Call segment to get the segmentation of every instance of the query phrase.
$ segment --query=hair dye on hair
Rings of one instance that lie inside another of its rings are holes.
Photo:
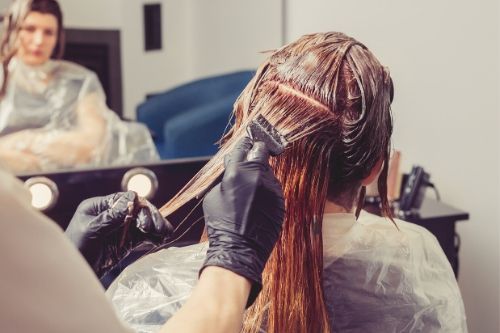
[[[331,200],[350,210],[355,206],[360,184],[380,159],[385,162],[378,183],[384,213],[389,214],[386,184],[392,122],[390,107],[392,96],[392,83],[388,72],[364,45],[341,33],[332,32],[307,35],[273,52],[259,68],[255,76],[239,97],[234,106],[235,124],[223,138],[220,150],[180,193],[161,209],[163,214],[168,215],[204,191],[223,171],[223,157],[246,132],[246,125],[259,115],[264,116],[290,142],[284,153],[271,159],[270,163],[283,188],[285,199],[286,215],[282,233],[263,273],[264,287],[256,302],[247,312],[243,332],[258,332],[262,326],[269,333],[293,332],[297,333],[330,332],[329,322],[322,285],[323,254],[322,227],[323,214],[326,200]]]

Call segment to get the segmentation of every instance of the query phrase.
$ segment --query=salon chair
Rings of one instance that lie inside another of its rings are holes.
[[[168,159],[214,155],[218,148],[216,144],[223,134],[229,122],[234,103],[244,88],[254,75],[254,71],[246,70],[209,77],[190,82],[161,93],[154,95],[138,106],[137,111],[137,120],[145,124],[150,130],[161,159]]]

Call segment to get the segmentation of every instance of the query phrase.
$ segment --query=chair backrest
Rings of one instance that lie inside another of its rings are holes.
[[[190,109],[189,112],[185,112],[169,119],[164,126],[163,133],[164,141],[161,147],[160,152],[161,158],[166,159],[191,157],[210,156],[215,154],[218,149],[217,143],[224,133],[229,123],[230,117],[234,103],[240,93],[236,92],[230,95],[220,98],[213,102]]]
[[[155,95],[139,105],[137,109],[137,120],[146,124],[153,133],[155,137],[155,143],[162,143],[166,138],[162,135],[165,123],[174,117],[180,114],[189,112],[189,110],[213,103],[217,103],[221,99],[227,96],[237,96],[247,84],[253,76],[255,72],[250,70],[246,70],[204,78],[187,83],[161,93]]]

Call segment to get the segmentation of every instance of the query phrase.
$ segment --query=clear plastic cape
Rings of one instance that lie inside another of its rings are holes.
[[[399,232],[389,220],[364,212],[356,222],[353,214],[339,214],[325,215],[323,232],[324,240],[324,260],[323,283],[327,306],[333,332],[363,333],[368,332],[394,333],[399,332],[437,332],[462,333],[467,331],[463,302],[451,266],[434,236],[422,227],[398,220]],[[139,333],[156,332],[181,306],[187,299],[198,278],[198,272],[203,262],[207,247],[207,242],[187,247],[167,249],[147,256],[128,267],[112,284],[107,293],[119,316]],[[326,226],[333,225],[333,229]]]
[[[43,171],[76,167],[105,166],[154,161],[159,158],[148,130],[144,125],[133,122],[124,122],[106,106],[106,98],[98,78],[92,71],[70,62],[58,60],[51,60],[40,66],[29,66],[14,57],[8,65],[8,82],[5,96],[0,100],[0,160],[14,172],[24,172]],[[3,82],[4,73],[0,73],[0,78]]]
[[[396,220],[399,230],[387,219],[363,211],[358,220],[351,216],[340,214],[325,215],[323,226],[324,254],[323,287],[333,332],[382,332],[386,333],[407,332],[411,333],[422,332],[459,333],[467,332],[466,319],[462,298],[451,266],[436,238],[427,230],[415,224]]]
[[[198,272],[204,261],[208,247],[208,242],[179,248],[175,247],[162,250],[144,257],[127,267],[111,285],[106,292],[114,307],[119,317],[138,333],[155,332],[185,303],[198,279]]]

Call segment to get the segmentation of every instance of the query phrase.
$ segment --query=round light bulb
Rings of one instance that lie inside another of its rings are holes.
[[[138,167],[129,170],[125,173],[122,179],[121,185],[122,191],[134,191],[141,197],[148,199],[152,199],[156,193],[158,189],[158,180],[155,174],[152,170],[146,168]]]
[[[31,193],[32,198],[31,203],[33,207],[41,211],[45,211],[51,208],[56,204],[59,194],[57,186],[53,181],[45,177],[33,177],[26,180],[25,185]]]
[[[43,209],[49,206],[53,198],[53,195],[51,190],[48,185],[40,183],[36,184],[35,184],[30,187],[30,191],[32,196],[32,206],[38,209]]]
[[[128,182],[127,186],[127,190],[131,190],[136,192],[140,197],[148,197],[151,193],[151,191],[153,187],[152,182],[150,178],[143,174],[136,174],[131,177]]]

